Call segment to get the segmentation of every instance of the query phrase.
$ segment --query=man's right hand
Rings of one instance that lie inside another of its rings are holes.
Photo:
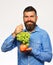
[[[16,35],[22,31],[23,31],[23,25],[22,24],[18,25],[15,29],[15,30],[12,34],[12,36],[16,37]]]

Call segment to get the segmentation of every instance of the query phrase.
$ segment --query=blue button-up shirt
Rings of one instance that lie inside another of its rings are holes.
[[[11,35],[5,40],[1,48],[2,51],[5,52],[9,51],[16,47],[18,47],[18,65],[44,65],[44,63],[45,61],[50,62],[52,58],[52,52],[51,43],[48,33],[44,30],[40,28],[37,26],[36,26],[33,32],[30,33],[30,46],[28,46],[32,48],[32,51],[28,52],[20,52],[19,45],[20,47],[20,42],[15,39],[17,38],[15,38]],[[25,31],[27,31],[26,29]]]

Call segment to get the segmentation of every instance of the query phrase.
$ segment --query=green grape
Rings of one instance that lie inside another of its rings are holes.
[[[29,43],[30,35],[28,32],[19,32],[21,33],[17,34],[17,37],[16,35],[17,40],[21,41],[23,44],[27,44],[29,47]]]

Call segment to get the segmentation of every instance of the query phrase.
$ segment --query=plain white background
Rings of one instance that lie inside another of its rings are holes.
[[[47,31],[49,35],[51,40],[52,49],[53,51],[53,28],[52,30],[53,26],[53,0],[0,0],[0,65],[17,65],[17,48],[16,48],[11,51],[5,53],[1,52],[1,48],[2,44],[7,37],[13,32],[17,25],[21,24],[21,22],[24,26],[23,21],[23,11],[25,7],[29,6],[29,5],[34,7],[35,8],[36,8],[38,14],[38,18],[37,23],[39,26]],[[46,62],[45,65],[53,65],[53,58],[52,61],[50,63]]]

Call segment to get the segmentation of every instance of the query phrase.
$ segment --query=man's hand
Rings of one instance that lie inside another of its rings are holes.
[[[31,51],[33,49],[30,47],[25,50],[27,51]]]
[[[17,37],[15,36],[23,30],[23,25],[21,24],[19,25],[15,28],[15,31],[11,34],[15,37]]]

